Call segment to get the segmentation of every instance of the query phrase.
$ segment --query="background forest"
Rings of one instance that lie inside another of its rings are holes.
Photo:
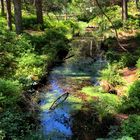
[[[77,102],[82,105],[77,107],[73,116],[73,135],[70,139],[77,140],[92,140],[96,139],[101,140],[140,140],[140,51],[140,4],[139,0],[0,0],[1,5],[0,24],[0,140],[48,140],[54,137],[46,138],[41,130],[39,115],[41,111],[39,104],[40,99],[39,90],[46,85],[48,78],[53,67],[65,63],[66,59],[71,64],[74,69],[91,74],[92,84],[82,86],[74,93],[74,97],[68,97],[70,101]],[[94,37],[94,43],[91,41],[90,45],[85,42]],[[80,38],[79,44],[74,41]],[[101,62],[100,58],[106,60]],[[83,114],[78,116],[78,113]]]

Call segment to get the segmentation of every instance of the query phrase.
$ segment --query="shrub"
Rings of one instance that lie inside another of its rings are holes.
[[[23,85],[24,83],[26,87],[27,85],[25,84],[29,84],[30,86],[30,82],[32,82],[31,80],[29,83],[28,79],[29,81],[28,77],[30,76],[34,76],[41,77],[45,71],[45,63],[44,65],[46,58],[44,55],[37,55],[33,53],[29,53],[31,52],[27,53],[26,53],[21,56],[22,57],[17,59],[18,63],[18,64],[17,68],[18,67],[16,71],[15,78],[18,78]]]
[[[17,81],[6,80],[4,79],[0,79],[0,106],[10,105],[14,105],[18,100],[20,96],[21,91],[21,87]]]
[[[109,116],[111,114],[116,114],[114,113],[118,112],[120,106],[120,102],[116,96],[114,95],[103,95],[103,93],[99,93],[101,94],[98,101],[96,101],[94,107],[95,105],[95,107],[98,112],[101,119],[106,116]]]
[[[0,131],[1,133],[2,131],[2,135],[0,132],[0,139],[2,137],[4,139],[19,140],[19,139],[24,140],[26,135],[31,133],[35,126],[36,125],[30,122],[29,121],[28,117],[30,117],[29,114],[20,112],[21,111],[14,108],[10,108],[1,114],[0,115]]]
[[[139,80],[135,82],[134,81],[133,86],[132,84],[128,90],[128,97],[125,97],[124,100],[124,106],[123,107],[124,111],[134,111],[132,112],[136,111],[140,111],[140,80]]]
[[[114,86],[119,85],[124,83],[123,80],[118,71],[118,65],[114,63],[115,64],[108,64],[107,68],[104,69],[100,71],[100,75],[101,74],[99,79],[101,80],[105,80],[109,82],[110,84]]]
[[[33,28],[34,24],[37,24],[37,21],[35,16],[31,15],[30,14],[30,18],[29,16],[23,17],[23,26],[25,29],[29,28]]]
[[[119,140],[135,140],[131,137],[127,136],[123,136],[123,137],[116,139]]]
[[[109,50],[106,54],[107,60],[111,63],[117,62],[119,67],[121,68],[135,66],[137,60],[139,55],[138,50],[137,51],[136,49],[137,53],[135,53],[135,55],[131,53],[127,52],[119,54],[117,52],[113,51],[111,51]]]
[[[106,56],[107,60],[111,63],[115,61],[119,61],[120,57],[118,53],[114,51],[109,50],[106,54]],[[110,42],[105,42],[108,43]],[[109,41],[109,40],[108,39],[108,41]]]
[[[139,67],[140,69],[140,58],[139,58],[136,65],[138,69]]]
[[[121,133],[123,136],[127,136],[132,137],[137,140],[139,140],[140,138],[140,116],[138,115],[130,115],[128,119],[123,122],[121,126]]]
[[[128,67],[135,66],[137,59],[138,59],[137,56],[136,56],[131,53],[128,52],[126,53],[121,54],[121,57],[119,58],[121,58],[119,62],[120,63],[122,67]]]

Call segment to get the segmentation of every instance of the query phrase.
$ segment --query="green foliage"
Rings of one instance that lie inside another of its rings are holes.
[[[17,66],[16,58],[21,56],[21,53],[24,53],[28,51],[28,50],[32,51],[33,49],[30,43],[29,37],[26,34],[17,36],[14,32],[4,32],[0,34],[0,50],[1,54],[0,55],[1,55],[0,60],[0,76],[3,77],[10,76],[10,78],[13,74]]]
[[[123,136],[122,138],[118,138],[117,140],[135,140],[131,137],[127,136]]]
[[[24,140],[26,134],[30,134],[31,133],[33,128],[35,127],[34,124],[29,122],[28,117],[30,117],[30,115],[25,113],[19,112],[21,111],[15,108],[10,108],[12,109],[7,110],[1,114],[0,115],[0,132],[2,132],[2,140],[5,139],[20,140],[18,139]]]
[[[132,137],[133,138],[137,140],[139,140],[140,138],[140,132],[139,134],[140,130],[140,116],[138,115],[130,115],[128,119],[124,121],[123,122],[121,126],[121,135],[126,136]]]
[[[0,79],[0,106],[11,105],[13,105],[18,101],[22,91],[21,92],[21,87],[17,81],[6,80],[4,79]]]
[[[121,104],[121,101],[116,95],[105,93],[102,91],[101,87],[85,87],[82,89],[82,93],[86,95],[88,100],[89,100],[94,108],[96,108],[96,110],[101,118],[101,119],[109,114],[116,114],[114,113],[118,112],[119,109]]]
[[[140,103],[139,105],[140,99],[140,81],[138,81],[140,80],[136,81],[132,84],[128,90],[128,97],[126,97],[125,96],[124,101],[123,105],[124,103],[123,110],[126,112],[131,111],[132,112],[136,112],[134,111],[139,112],[140,112]]]
[[[121,58],[119,62],[120,63],[122,67],[128,67],[135,66],[137,60],[137,56],[133,55],[134,54],[127,52],[129,53],[126,53],[122,54]]]
[[[119,61],[120,57],[118,53],[114,51],[110,50],[108,52],[107,50],[106,56],[107,60],[111,63],[113,63],[115,61]],[[106,43],[108,44],[109,43],[109,39]]]
[[[117,85],[121,85],[125,82],[122,80],[122,78],[119,73],[118,70],[118,65],[114,63],[115,64],[108,64],[107,68],[104,69],[100,71],[100,78],[98,79],[103,80],[104,80],[108,81],[111,85],[116,86]]]
[[[36,23],[37,25],[37,21],[35,16],[33,15],[27,16],[27,15],[23,17],[22,23],[24,28],[27,29],[33,28]]]
[[[43,68],[45,60],[45,56],[40,56],[33,53],[25,53],[27,54],[23,54],[20,58],[17,59],[18,65],[18,67],[16,71],[16,76],[19,77],[28,77],[30,75],[36,75],[41,76],[43,73]]]
[[[109,62],[113,64],[113,63],[117,63],[118,67],[118,68],[131,67],[137,65],[135,64],[139,62],[137,61],[139,57],[140,54],[139,49],[135,49],[137,50],[134,50],[134,52],[126,52],[120,53],[120,54],[115,51],[113,51],[109,50],[106,54],[106,57]]]
[[[120,106],[120,102],[117,97],[114,96],[116,95],[108,96],[110,95],[106,96],[108,95],[104,96],[100,96],[99,100],[95,103],[95,107],[97,111],[98,112],[100,117],[101,117],[101,119],[104,117],[109,115],[110,114],[116,114],[118,111]]]
[[[137,73],[139,77],[140,75],[140,69],[139,71],[140,65],[140,58],[139,58],[136,64],[137,69],[138,67],[138,72]]]
[[[126,29],[139,29],[140,25],[140,19],[138,18],[134,18],[132,15],[131,18],[130,16],[126,22],[124,22],[123,27]]]
[[[139,58],[136,65],[138,69],[139,67],[140,69],[140,58]]]

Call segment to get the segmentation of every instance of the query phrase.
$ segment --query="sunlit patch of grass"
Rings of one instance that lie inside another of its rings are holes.
[[[88,97],[87,99],[90,104],[91,102],[91,105],[95,106],[95,107],[97,110],[100,116],[102,117],[106,115],[112,113],[110,114],[114,114],[118,112],[121,105],[121,99],[116,95],[107,93],[103,93],[102,90],[103,89],[92,87],[85,87],[80,91],[82,91],[84,95],[85,93]]]
[[[70,104],[71,108],[70,110],[73,111],[80,110],[83,104],[83,103],[82,99],[75,97],[71,95],[70,95],[68,99],[67,100],[68,103]]]
[[[82,93],[87,95],[88,96],[93,97],[106,98],[106,97],[111,99],[112,100],[116,101],[117,99],[118,101],[118,96],[114,95],[115,94],[104,93],[101,87],[100,87],[86,86],[88,87],[83,87],[81,91]]]

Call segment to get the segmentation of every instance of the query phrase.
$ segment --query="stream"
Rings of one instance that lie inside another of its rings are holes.
[[[44,135],[46,140],[60,140],[71,139],[71,138],[73,134],[72,126],[73,120],[72,114],[78,110],[80,110],[82,106],[83,102],[85,102],[83,93],[82,95],[80,91],[83,87],[89,86],[98,85],[96,78],[98,74],[96,71],[93,76],[93,67],[97,69],[100,69],[104,62],[105,64],[104,60],[100,59],[99,60],[95,62],[94,61],[94,65],[89,65],[89,63],[90,62],[83,64],[91,67],[87,68],[88,67],[79,68],[81,69],[77,68],[76,67],[77,64],[73,66],[73,65],[69,64],[69,62],[66,62],[60,66],[58,66],[54,67],[48,78],[48,84],[42,89],[41,93],[41,97],[42,99],[40,103],[41,110],[40,118],[43,134]],[[49,109],[54,101],[61,95],[65,93],[65,92],[69,92],[70,94],[66,100],[58,106],[52,110]],[[80,61],[80,62],[84,62],[82,57]],[[93,63],[90,59],[91,63]]]
[[[100,57],[96,62],[92,59],[90,58],[80,57],[79,59],[71,58],[73,60],[69,60],[62,64],[62,65],[54,67],[50,74],[48,78],[48,83],[42,90],[40,94],[41,96],[41,100],[39,104],[41,109],[40,118],[41,126],[43,134],[45,138],[45,140],[67,140],[72,139],[73,134],[74,134],[72,126],[73,122],[73,114],[75,114],[78,110],[82,110],[82,106],[84,102],[86,102],[85,96],[84,95],[81,91],[83,87],[91,86],[95,86],[99,84],[97,78],[99,74],[98,72],[106,62],[106,60]],[[50,108],[53,102],[60,96],[66,92],[70,93],[67,99],[52,110],[50,110]]]

